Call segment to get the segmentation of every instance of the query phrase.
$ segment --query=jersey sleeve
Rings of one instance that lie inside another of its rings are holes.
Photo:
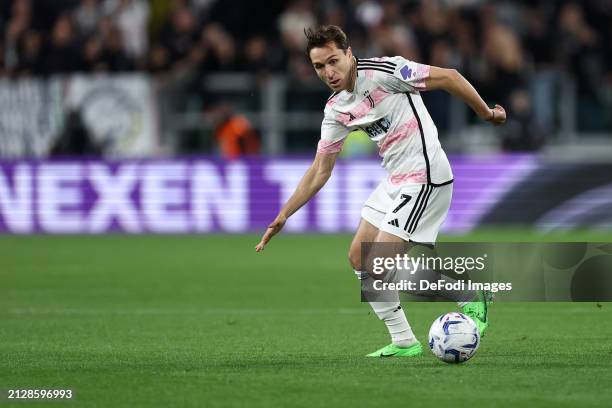
[[[317,153],[331,154],[340,152],[350,130],[344,125],[335,119],[331,110],[325,109],[325,116],[322,122],[321,129],[321,138],[317,147]]]
[[[377,59],[386,63],[381,69],[377,69],[375,77],[377,82],[385,89],[394,93],[400,93],[421,91],[425,90],[426,86],[425,81],[429,78],[430,72],[430,66],[414,62],[406,59],[400,56]],[[376,67],[376,65],[368,65],[364,64],[365,67],[372,66]]]

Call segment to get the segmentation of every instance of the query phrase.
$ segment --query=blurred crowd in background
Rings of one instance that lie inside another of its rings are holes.
[[[401,55],[416,61],[460,70],[488,100],[510,107],[516,117],[531,114],[531,104],[540,103],[539,124],[545,128],[553,115],[546,112],[546,96],[551,97],[551,75],[566,75],[576,81],[580,107],[583,111],[581,129],[604,129],[610,119],[609,108],[612,103],[612,0],[563,1],[397,0],[310,0],[257,2],[245,0],[224,1],[211,0],[3,0],[0,7],[0,76],[16,78],[78,72],[114,72],[139,71],[161,76],[233,71],[255,73],[264,80],[269,73],[285,73],[298,83],[317,82],[304,52],[305,40],[302,28],[335,23],[346,30],[355,55],[362,57]],[[528,143],[538,144],[537,136],[531,135]]]

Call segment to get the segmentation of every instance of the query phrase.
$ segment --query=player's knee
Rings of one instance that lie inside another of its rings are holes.
[[[359,246],[353,245],[352,244],[349,250],[348,257],[349,262],[354,270],[361,270],[361,255]]]

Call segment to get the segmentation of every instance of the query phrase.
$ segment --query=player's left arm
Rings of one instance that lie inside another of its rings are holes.
[[[472,85],[455,69],[448,69],[432,66],[431,65],[428,78],[425,79],[425,90],[429,90],[442,89],[457,97],[462,100],[474,110],[480,118],[496,126],[503,124],[506,120],[506,112],[502,106],[497,105],[492,109],[487,105]]]

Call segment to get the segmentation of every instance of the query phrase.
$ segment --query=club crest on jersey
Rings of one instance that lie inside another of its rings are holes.
[[[369,90],[365,90],[363,93],[363,95],[367,100],[369,104],[371,109],[375,108],[375,102],[371,95]]]
[[[400,70],[400,74],[401,74],[403,79],[406,80],[410,79],[413,75],[414,72],[413,72],[412,68],[409,68],[408,65],[404,65]]]

